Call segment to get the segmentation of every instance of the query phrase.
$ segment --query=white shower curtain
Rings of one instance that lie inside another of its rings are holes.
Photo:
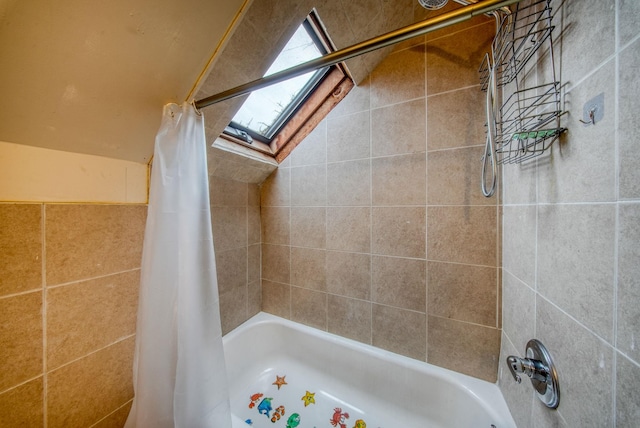
[[[134,401],[125,427],[130,428],[229,428],[231,424],[221,330],[218,292],[210,216],[209,193],[203,118],[190,103],[181,105],[169,104],[164,107],[162,122],[156,138],[148,212],[144,241],[134,366]]]

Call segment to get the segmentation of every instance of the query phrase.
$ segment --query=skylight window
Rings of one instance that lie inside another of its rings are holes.
[[[264,142],[269,142],[286,121],[290,117],[327,72],[328,68],[308,73],[253,92],[243,104],[232,120],[231,127],[239,129]],[[264,75],[266,76],[322,56],[326,51],[306,19],[299,27]]]
[[[282,162],[301,141],[307,136],[346,95],[354,85],[344,64],[337,64],[252,92],[247,98],[221,136],[228,141],[247,147],[273,157],[278,162]],[[266,72],[266,76],[312,60],[335,50],[314,9],[307,17],[294,34]]]

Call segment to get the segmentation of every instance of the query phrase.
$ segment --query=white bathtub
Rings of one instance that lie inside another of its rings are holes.
[[[439,428],[443,427],[512,428],[516,426],[496,385],[408,358],[266,314],[260,313],[225,336],[224,343],[234,428],[260,427],[279,428],[332,428]]]

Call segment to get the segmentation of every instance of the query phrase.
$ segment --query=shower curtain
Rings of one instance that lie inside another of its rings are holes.
[[[221,330],[217,283],[210,215],[208,179],[203,117],[186,101],[182,106],[171,104],[164,106],[162,122],[156,138],[147,220],[144,240],[134,365],[134,401],[125,427],[130,428],[229,428],[231,424]]]

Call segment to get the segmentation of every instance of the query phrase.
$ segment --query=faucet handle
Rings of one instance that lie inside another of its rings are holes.
[[[520,384],[522,379],[518,373],[525,373],[531,380],[531,382],[539,397],[548,407],[557,408],[559,401],[559,390],[557,373],[550,355],[542,343],[535,339],[531,339],[527,344],[526,354],[529,358],[521,358],[513,355],[508,356],[506,360],[510,371],[515,381]]]
[[[537,380],[541,382],[546,382],[549,372],[548,367],[541,361],[528,358],[520,358],[513,356],[508,356],[507,361],[510,370],[516,382],[521,384],[521,378],[517,373],[525,373],[529,378]]]
[[[524,372],[522,361],[520,358],[513,356],[507,356],[507,363],[511,373],[515,381],[519,384],[521,383],[521,377],[517,374]]]

